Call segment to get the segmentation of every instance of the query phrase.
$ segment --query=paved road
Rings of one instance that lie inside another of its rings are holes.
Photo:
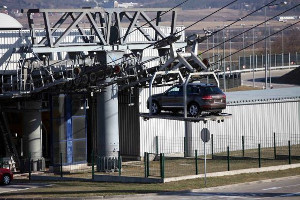
[[[114,200],[137,200],[139,199],[148,200],[205,200],[219,199],[230,200],[237,200],[241,199],[246,200],[253,200],[282,199],[289,200],[296,199],[300,199],[300,176],[296,176],[294,177],[289,177],[255,182],[239,184],[218,187],[210,188],[200,189],[184,192],[170,192],[157,194],[135,195],[107,197],[107,199]],[[17,191],[22,192],[22,190],[39,187],[45,187],[48,185],[42,183],[24,184],[20,184],[16,183],[8,186],[0,186],[0,200],[1,198],[1,193]],[[98,199],[96,196],[90,199]],[[99,199],[103,199],[103,197],[99,197]]]
[[[204,200],[221,199],[236,200],[240,199],[247,200],[256,200],[263,199],[261,200],[272,199],[283,199],[287,200],[294,199],[300,199],[300,176],[295,176],[297,177],[292,177],[276,179],[248,183],[226,186],[211,188],[195,190],[188,192],[172,192],[168,193],[156,194],[129,196],[110,198],[108,199],[115,200],[119,199],[126,200],[133,200],[137,199],[150,200],[170,200],[168,199],[177,200]]]
[[[257,87],[263,88],[265,84],[265,72],[263,71],[259,71],[254,73],[254,80],[253,77],[253,73],[251,72],[242,74],[242,85],[251,86],[253,86],[253,79],[254,81],[254,86]],[[271,73],[272,78],[271,79],[271,84],[273,88],[282,88],[291,87],[295,87],[295,85],[285,84],[276,83],[276,78],[280,77],[285,74],[293,70],[294,69],[286,69],[282,70],[273,70]],[[268,79],[268,88],[269,86],[269,77]]]

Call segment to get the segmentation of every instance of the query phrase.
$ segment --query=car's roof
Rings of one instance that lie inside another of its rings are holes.
[[[204,83],[198,82],[195,83],[195,82],[191,83],[188,83],[188,85],[196,86],[209,87],[216,87],[216,85],[208,83]],[[182,84],[177,84],[180,85],[184,85]]]

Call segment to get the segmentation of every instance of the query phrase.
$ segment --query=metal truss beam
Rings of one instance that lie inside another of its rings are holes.
[[[165,8],[153,9],[150,8],[146,9],[104,9],[100,8],[94,9],[85,8],[83,9],[26,9],[22,10],[23,13],[27,13],[29,26],[31,30],[32,45],[33,47],[54,48],[58,48],[66,46],[70,47],[71,46],[112,45],[117,45],[127,44],[130,36],[136,29],[150,42],[166,38],[167,36],[160,28],[159,24],[163,15],[170,10]],[[172,35],[176,32],[176,10],[171,11],[171,21],[170,26]],[[67,42],[68,38],[74,30],[78,30],[78,35],[75,36],[77,41]],[[42,14],[44,23],[39,26],[34,22],[39,20],[38,19],[35,14]],[[154,30],[155,38],[154,38],[148,34],[144,27],[149,27]],[[157,18],[156,20],[152,21],[147,13],[154,13]],[[122,28],[126,30],[125,34],[122,36]],[[142,26],[140,20],[144,20],[145,22]],[[60,19],[53,16],[61,15]],[[40,31],[45,30],[44,36]]]

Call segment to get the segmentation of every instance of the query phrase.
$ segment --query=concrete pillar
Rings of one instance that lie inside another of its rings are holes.
[[[97,122],[98,126],[97,133],[97,139],[98,139],[97,143],[98,155],[104,157],[117,157],[119,149],[119,135],[118,112],[118,87],[115,83],[114,85],[107,86],[104,91],[98,94],[97,99]]]
[[[35,162],[39,159],[43,158],[42,157],[42,144],[41,123],[41,111],[40,113],[41,106],[41,102],[39,101],[32,101],[30,102],[26,102],[26,104],[23,110],[23,125],[24,151],[24,155],[27,159],[28,158],[30,153],[31,155],[31,159]],[[36,171],[35,166],[32,170]]]
[[[190,122],[185,121],[184,124],[185,122],[185,143],[184,145],[185,149],[184,156],[186,157],[190,157],[194,156],[193,146],[192,129],[192,123]]]

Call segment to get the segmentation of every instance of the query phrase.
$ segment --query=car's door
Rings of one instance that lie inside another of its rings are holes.
[[[167,108],[177,107],[180,106],[180,100],[181,98],[182,99],[182,86],[176,85],[178,86],[175,86],[166,91],[161,100],[161,106]],[[182,100],[181,101],[181,105],[182,104]]]

